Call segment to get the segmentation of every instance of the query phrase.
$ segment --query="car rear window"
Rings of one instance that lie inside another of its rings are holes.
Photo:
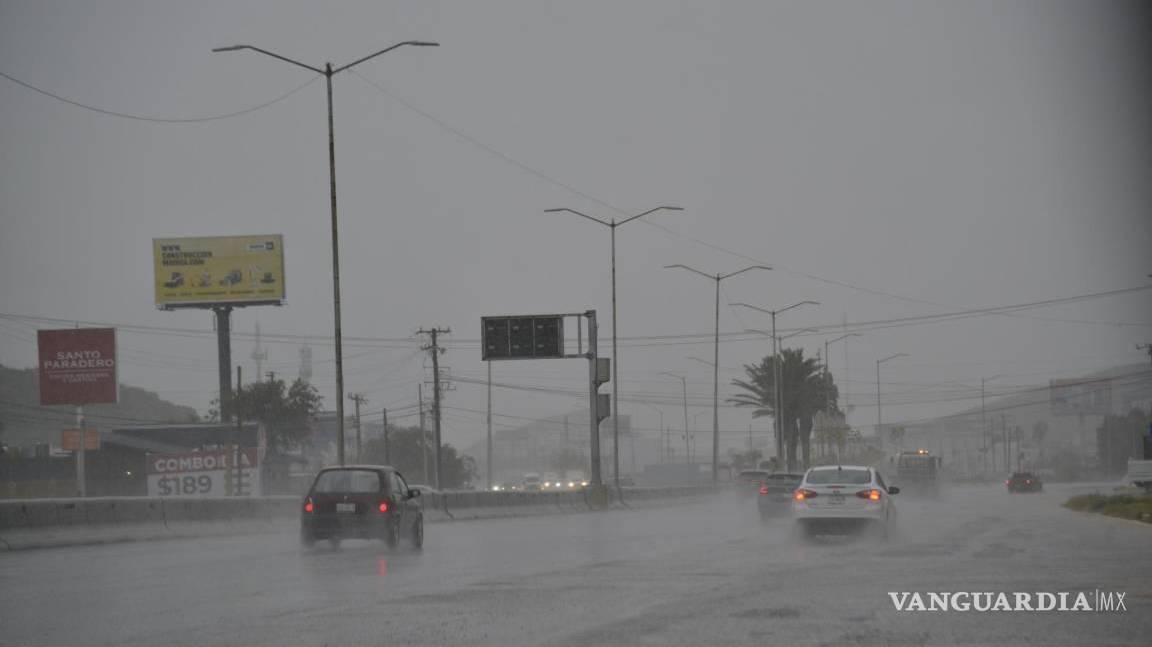
[[[827,469],[825,470],[816,470],[810,473],[807,478],[807,482],[811,484],[843,484],[856,485],[867,484],[871,482],[871,476],[869,470],[863,469]]]
[[[317,493],[378,493],[380,489],[380,478],[377,472],[370,470],[331,470],[321,473],[314,486],[313,491]]]

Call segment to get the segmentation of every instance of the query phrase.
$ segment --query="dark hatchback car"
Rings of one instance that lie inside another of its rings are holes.
[[[342,539],[382,539],[388,547],[396,547],[403,536],[417,549],[423,545],[423,511],[417,500],[420,491],[409,487],[400,473],[390,466],[356,465],[325,468],[319,472],[304,500],[301,513],[301,543],[308,548],[318,540],[327,540],[337,546]]]
[[[1024,492],[1038,492],[1042,491],[1042,482],[1033,474],[1029,472],[1016,472],[1005,482],[1009,493]]]
[[[748,496],[755,495],[770,474],[769,470],[751,469],[740,471],[737,475],[735,481],[737,491],[743,496]]]
[[[803,479],[804,474],[780,473],[773,473],[764,478],[758,492],[757,503],[760,516],[764,520],[790,512],[794,492]]]

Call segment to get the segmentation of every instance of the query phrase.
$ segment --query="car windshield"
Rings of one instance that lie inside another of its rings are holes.
[[[738,474],[738,479],[743,480],[762,480],[768,477],[769,473],[766,471],[743,471]]]
[[[819,485],[828,484],[836,484],[859,485],[871,483],[871,475],[869,470],[865,469],[821,469],[819,470],[814,470],[807,476],[807,483]]]
[[[352,470],[332,470],[321,472],[312,490],[316,493],[351,493],[355,494],[376,493],[380,491],[380,478],[377,472],[370,470],[350,469]]]

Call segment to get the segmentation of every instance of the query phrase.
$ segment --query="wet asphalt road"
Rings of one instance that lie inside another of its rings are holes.
[[[297,645],[546,645],[550,647],[621,645],[1147,645],[1152,632],[1152,526],[1070,512],[1058,506],[1071,493],[1093,488],[1052,485],[1044,494],[1011,496],[992,486],[952,489],[941,502],[930,503],[900,495],[901,534],[884,546],[864,540],[794,542],[786,520],[762,526],[752,501],[730,494],[712,501],[643,510],[430,524],[423,552],[386,550],[380,543],[348,541],[339,549],[300,550],[290,524],[282,533],[0,553],[0,644],[112,646]],[[896,612],[886,591],[1092,591],[1126,591],[1127,613],[1026,613]]]

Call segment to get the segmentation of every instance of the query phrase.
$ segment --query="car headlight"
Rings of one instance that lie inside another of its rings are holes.
[[[580,485],[586,487],[588,484],[588,482],[586,481],[582,481]]]
[[[574,483],[576,482],[569,482],[568,485],[569,488],[574,488],[576,484]]]

